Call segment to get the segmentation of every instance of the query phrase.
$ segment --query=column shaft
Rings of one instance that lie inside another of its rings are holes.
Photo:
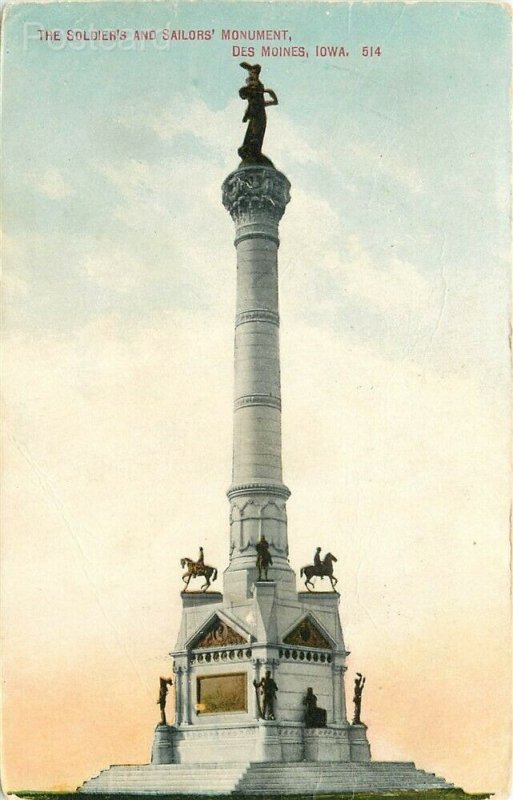
[[[262,534],[269,541],[273,564],[271,574],[274,580],[289,571],[285,502],[290,494],[282,478],[281,406],[279,337],[278,258],[278,224],[289,198],[289,181],[273,167],[257,165],[244,165],[229,176],[223,184],[223,202],[235,222],[235,244],[237,252],[237,295],[234,356],[234,411],[232,484],[228,492],[231,506],[230,563],[228,572],[247,571],[247,581],[255,581],[255,545]],[[236,590],[243,590],[242,581]]]
[[[243,238],[237,245],[237,311],[235,331],[234,379],[234,427],[232,480],[234,485],[258,482],[282,486],[281,437],[281,393],[280,386],[277,245],[275,241],[259,238]]]

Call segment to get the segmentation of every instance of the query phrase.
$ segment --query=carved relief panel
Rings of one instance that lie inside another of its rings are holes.
[[[285,502],[239,499],[232,500],[230,520],[231,528],[231,550],[243,553],[247,550],[254,548],[261,535],[265,535],[271,546],[273,552],[288,555],[287,538],[287,519]]]
[[[217,616],[192,644],[192,649],[208,648],[212,647],[242,644],[246,644],[248,641],[219,618]]]
[[[331,644],[311,620],[307,618],[300,623],[284,638],[283,643],[292,645],[315,648],[327,649],[331,649]]]

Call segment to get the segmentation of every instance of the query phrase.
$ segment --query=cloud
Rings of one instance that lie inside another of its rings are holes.
[[[314,307],[343,309],[349,300],[370,315],[389,320],[398,317],[417,316],[420,323],[433,301],[433,291],[437,284],[432,275],[423,273],[413,264],[404,261],[386,251],[378,263],[375,255],[356,232],[347,226],[336,209],[324,197],[297,187],[294,189],[291,207],[282,224],[285,255],[282,259],[281,276],[290,284],[287,289],[294,296],[285,301],[298,304],[294,283],[296,278],[301,282],[301,293],[315,300]],[[396,332],[400,337],[405,331],[399,327]]]
[[[169,239],[176,260],[187,263],[190,269],[204,270],[204,260],[209,254],[203,249],[202,242],[218,254],[226,248],[226,230],[220,224],[221,214],[220,195],[210,187],[220,187],[225,175],[222,169],[206,160],[198,159],[192,162],[154,165],[132,160],[117,167],[111,164],[101,167],[103,174],[119,189],[123,196],[115,212],[116,216],[132,229],[151,226]],[[413,266],[395,257],[385,256],[379,266],[358,235],[347,229],[337,210],[323,197],[300,186],[294,186],[292,204],[282,224],[286,243],[292,243],[296,268],[314,268],[317,276],[337,274],[340,278],[342,293],[364,304],[368,310],[383,314],[395,309],[410,312],[430,290],[429,281]],[[172,122],[166,131],[169,136],[184,130],[184,123]],[[189,192],[190,185],[199,186],[199,192]],[[286,263],[282,268],[282,274],[288,270]],[[336,301],[336,296],[331,295],[330,301]],[[304,152],[308,155],[308,145]]]
[[[264,149],[273,155],[276,164],[285,163],[326,167],[330,163],[326,158],[326,153],[323,148],[317,148],[314,143],[315,139],[309,130],[305,136],[300,132],[301,130],[295,122],[280,108],[274,114],[266,136]]]
[[[26,302],[30,289],[29,277],[26,264],[27,254],[27,242],[23,239],[2,233],[2,257],[3,265],[2,278],[4,309],[4,313],[8,314],[9,307],[13,304]]]
[[[203,305],[220,296],[230,301],[234,292],[233,269],[228,265],[233,253],[233,224],[221,202],[221,185],[228,172],[221,167],[201,158],[188,161],[177,157],[158,164],[141,163],[133,160],[117,165],[103,165],[99,168],[107,179],[120,190],[113,208],[114,215],[140,252],[140,242],[145,241],[144,252],[139,255],[147,261],[148,276],[163,275],[168,286],[172,286],[177,300],[188,293]]]
[[[351,234],[347,240],[349,258],[341,266],[345,276],[346,290],[349,295],[360,299],[370,311],[378,311],[384,314],[389,314],[398,311],[409,314],[414,314],[417,307],[419,311],[428,303],[432,288],[429,280],[412,265],[393,257],[385,257],[379,267],[357,235]]]
[[[85,256],[82,267],[87,278],[98,287],[107,289],[114,292],[124,294],[135,290],[148,279],[148,265],[141,260],[137,259],[131,251],[119,247],[100,247],[96,252]]]
[[[396,151],[390,143],[384,148],[378,148],[375,144],[365,143],[361,141],[353,141],[350,146],[351,160],[353,167],[357,169],[360,174],[370,174],[384,186],[388,177],[414,195],[420,195],[424,190],[424,179],[417,165],[410,162]]]
[[[40,175],[35,179],[34,184],[35,189],[40,193],[53,200],[61,200],[75,193],[74,188],[64,176],[61,171],[55,168],[49,167]]]
[[[229,166],[244,136],[246,125],[241,122],[246,105],[235,98],[225,107],[217,111],[210,109],[202,98],[196,95],[192,97],[176,96],[170,108],[146,120],[146,124],[164,141],[172,142],[181,136],[191,137],[206,145]],[[318,164],[323,161],[323,156],[300,132],[297,125],[280,107],[276,112],[272,109],[267,111],[268,123],[263,150],[270,153],[277,164],[285,160],[301,164],[307,163]]]
[[[240,101],[233,100],[224,108],[217,111],[212,110],[198,94],[193,95],[176,95],[170,102],[170,107],[157,115],[150,116],[144,120],[144,125],[149,127],[163,141],[171,142],[180,136],[192,137],[210,148],[225,160],[231,154],[236,152],[237,124],[228,125],[229,120],[240,121],[244,107]],[[245,127],[241,125],[239,130],[244,131]]]

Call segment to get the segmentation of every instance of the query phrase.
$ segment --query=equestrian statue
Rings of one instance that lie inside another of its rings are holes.
[[[187,591],[191,578],[195,578],[201,576],[205,578],[205,582],[201,589],[204,593],[210,586],[212,581],[217,580],[217,568],[204,564],[204,555],[203,548],[199,547],[199,559],[195,561],[187,557],[181,559],[181,566],[187,570],[182,577],[185,585],[183,592]]]
[[[312,565],[303,566],[300,571],[300,577],[305,577],[305,586],[308,591],[312,591],[315,584],[311,581],[312,577],[321,577],[321,581],[325,576],[330,579],[332,590],[336,591],[335,587],[338,581],[333,574],[333,562],[337,561],[336,557],[331,553],[327,553],[322,561],[320,556],[321,548],[317,546]]]

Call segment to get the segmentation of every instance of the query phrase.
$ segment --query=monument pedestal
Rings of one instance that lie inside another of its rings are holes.
[[[174,730],[173,726],[167,725],[158,725],[155,730],[151,756],[151,763],[156,765],[176,763],[174,748]]]
[[[340,727],[312,729],[306,729],[304,733],[304,761],[310,761],[328,762],[335,763],[351,760],[349,735],[348,726],[340,726]]]
[[[350,731],[345,708],[344,678],[346,653],[338,612],[340,599],[337,593],[289,592],[286,599],[280,596],[276,579],[254,582],[251,597],[216,596],[183,594],[182,621],[174,656],[176,718],[173,725],[156,726],[151,763],[164,764],[243,762],[282,762],[350,760]],[[278,687],[274,701],[274,719],[262,719],[262,699],[254,688],[269,671]],[[321,708],[325,710],[326,728],[310,728],[305,724],[307,687],[312,687]],[[268,573],[274,578],[274,567]]]
[[[349,728],[350,756],[350,761],[361,762],[367,762],[371,760],[370,746],[367,737],[367,726],[362,723],[358,724],[353,723]]]
[[[252,763],[338,762],[351,760],[351,749],[350,726],[335,726],[316,729],[305,728],[301,723],[287,724],[269,720],[260,720],[242,727],[237,725],[221,727],[214,725],[197,729],[186,730],[171,726],[158,726],[154,735],[151,764],[207,764],[229,762],[248,763],[248,754]],[[365,760],[363,757],[352,760]]]

